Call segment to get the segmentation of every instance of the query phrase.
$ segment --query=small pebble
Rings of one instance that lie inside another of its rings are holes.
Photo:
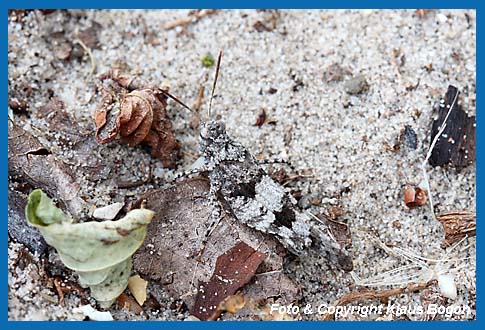
[[[354,95],[360,94],[368,90],[369,86],[367,81],[364,75],[358,75],[345,82],[344,87],[345,92],[349,94]]]

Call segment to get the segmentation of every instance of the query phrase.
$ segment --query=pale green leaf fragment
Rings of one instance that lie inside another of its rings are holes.
[[[29,223],[39,229],[47,243],[55,248],[64,264],[69,268],[75,270],[79,274],[81,285],[90,287],[92,296],[105,306],[109,306],[126,287],[131,273],[131,257],[142,244],[146,236],[147,227],[154,215],[153,211],[145,209],[138,209],[130,211],[124,218],[114,221],[75,223],[53,204],[52,200],[40,190],[35,190],[30,194],[26,210],[26,216]]]
[[[89,286],[91,291],[91,296],[97,300],[101,307],[105,308],[109,307],[120,294],[124,291],[128,284],[132,266],[132,258],[127,258],[126,260],[109,268],[109,271],[104,281],[94,284],[86,283],[93,279],[91,277],[95,272],[84,273],[78,271],[79,278],[81,286]]]
[[[49,225],[53,223],[62,222],[71,222],[70,218],[58,208],[54,205],[53,201],[44,193],[40,189],[36,189],[30,193],[26,209],[26,216],[28,220],[32,225],[39,226],[45,226]]]

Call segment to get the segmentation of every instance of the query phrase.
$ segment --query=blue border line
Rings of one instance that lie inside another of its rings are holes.
[[[0,4],[5,22],[2,26],[2,33],[6,41],[8,37],[7,8],[94,8],[204,8],[390,8],[462,8],[477,9],[477,75],[476,79],[477,93],[477,110],[482,103],[483,98],[479,92],[481,67],[480,63],[485,59],[479,49],[482,42],[480,6],[480,2],[467,0],[457,1],[393,1],[392,3],[383,1],[331,0],[324,3],[304,0],[293,2],[286,0],[256,1],[252,0],[244,1],[199,1],[181,0],[174,2],[155,3],[151,1],[140,0],[136,1],[91,1],[64,1],[53,0],[49,1],[12,1]],[[315,329],[323,325],[335,326],[347,328],[370,328],[383,329],[391,326],[400,329],[411,327],[449,329],[458,327],[469,328],[474,328],[483,323],[478,314],[481,310],[480,286],[477,282],[477,321],[465,322],[452,322],[448,321],[432,322],[394,322],[390,324],[386,322],[339,322],[335,323],[307,322],[248,322],[156,322],[152,321],[134,322],[87,323],[83,322],[21,322],[7,321],[8,313],[0,322],[6,328],[27,329],[33,327],[56,329],[68,327],[75,329],[86,327],[104,329],[140,327],[149,328],[171,328],[198,329],[202,326],[217,329],[225,329],[235,327],[243,329],[276,328],[290,328]],[[481,206],[481,193],[485,191],[482,187],[481,165],[485,158],[482,152],[481,142],[485,139],[480,117],[477,112],[477,237],[481,237],[481,217],[482,211],[485,206]],[[2,208],[5,215],[7,214],[8,189],[7,146],[8,132],[7,111],[3,110],[4,118],[1,122],[2,137],[6,143],[1,144],[3,159],[1,169],[3,176],[4,188],[2,192]],[[1,290],[6,313],[8,309],[7,247],[1,251],[4,260],[2,276],[4,283]],[[2,100],[5,106],[8,101],[7,89],[8,83],[8,67],[4,67],[4,82]],[[8,43],[4,43],[2,48],[5,60],[8,64]],[[7,222],[6,217],[2,227],[4,238],[7,237]],[[480,259],[477,257],[477,278],[482,269]],[[481,248],[477,243],[477,254]]]

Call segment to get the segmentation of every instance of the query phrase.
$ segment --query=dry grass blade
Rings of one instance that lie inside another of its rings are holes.
[[[432,193],[430,187],[428,175],[426,169],[426,165],[430,158],[437,142],[439,138],[442,134],[446,127],[448,118],[450,114],[454,108],[459,94],[458,90],[452,102],[440,128],[434,138],[429,148],[425,159],[422,164],[423,177],[425,182],[426,188],[429,194],[429,201],[432,214],[435,219],[436,219],[432,197]]]
[[[91,70],[88,76],[89,79],[91,79],[94,75],[96,71],[97,66],[91,50],[83,41],[78,38],[74,40],[74,42],[80,45],[89,57],[91,65]]]

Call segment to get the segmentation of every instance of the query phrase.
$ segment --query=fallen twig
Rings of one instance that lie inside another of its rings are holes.
[[[406,294],[422,290],[438,282],[435,280],[425,282],[408,284],[405,288],[400,288],[384,290],[367,290],[356,292],[351,292],[343,296],[333,303],[334,307],[347,305],[353,302],[364,300],[377,299],[382,299],[402,294]],[[334,319],[335,313],[327,313],[323,318],[323,320],[330,320]]]

